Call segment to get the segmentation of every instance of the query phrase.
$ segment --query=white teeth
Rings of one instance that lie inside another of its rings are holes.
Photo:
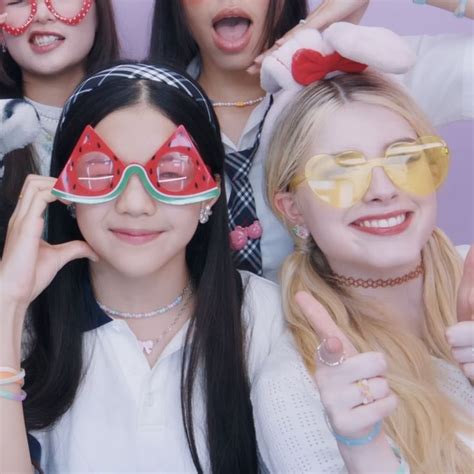
[[[403,223],[406,218],[406,214],[401,214],[401,215],[387,219],[371,220],[366,220],[358,223],[358,225],[362,227],[379,228],[389,228],[394,227]]]
[[[34,44],[38,46],[46,46],[60,40],[60,38],[56,36],[52,35],[43,36],[35,35],[33,39]]]

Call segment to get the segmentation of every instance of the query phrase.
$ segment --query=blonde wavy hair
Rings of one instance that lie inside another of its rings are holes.
[[[462,272],[462,262],[453,246],[441,230],[435,229],[422,251],[425,272],[423,290],[423,298],[426,317],[422,329],[422,339],[402,331],[392,324],[388,308],[382,306],[369,308],[366,301],[339,286],[330,279],[331,269],[323,253],[311,238],[303,242],[295,237],[295,250],[285,261],[281,275],[284,310],[299,351],[308,370],[312,373],[316,370],[315,353],[319,340],[294,300],[297,291],[307,291],[318,299],[359,351],[384,351],[388,362],[388,382],[400,400],[399,407],[385,422],[385,430],[398,446],[414,472],[430,474],[472,473],[473,452],[456,436],[458,432],[470,433],[472,429],[459,410],[437,386],[437,374],[431,360],[431,355],[455,365],[445,338],[445,328],[456,322],[456,296]],[[320,126],[328,114],[350,102],[361,102],[385,107],[405,118],[419,136],[435,134],[427,119],[412,100],[394,84],[373,73],[343,75],[316,83],[305,88],[280,119],[274,134],[267,164],[267,195],[275,213],[287,227],[292,227],[274,206],[273,199],[277,192],[290,191],[290,183],[311,153],[311,149],[317,139]]]

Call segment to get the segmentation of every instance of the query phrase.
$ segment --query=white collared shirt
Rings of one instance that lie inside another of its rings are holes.
[[[169,343],[152,369],[148,363],[136,338],[125,321],[114,320],[85,333],[85,361],[87,372],[70,409],[51,430],[31,433],[41,444],[42,452],[41,466],[45,473],[132,473],[195,472],[187,443],[182,421],[180,390],[180,378],[184,338],[188,326],[183,327]],[[247,325],[247,363],[249,380],[251,384],[274,342],[283,332],[283,323],[278,286],[262,278],[244,272],[244,286],[247,279],[244,301],[244,321]],[[204,400],[198,387],[194,401],[194,413],[197,449],[205,472],[209,472]]]

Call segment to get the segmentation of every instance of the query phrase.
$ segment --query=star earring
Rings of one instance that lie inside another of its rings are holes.
[[[209,220],[209,218],[212,214],[211,206],[209,205],[205,205],[207,206],[202,207],[200,211],[199,220],[200,223],[203,224],[207,223]]]

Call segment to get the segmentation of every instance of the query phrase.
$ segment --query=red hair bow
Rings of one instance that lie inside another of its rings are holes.
[[[353,61],[343,57],[337,52],[324,56],[320,53],[314,50],[308,49],[299,49],[294,55],[292,61],[292,74],[296,82],[305,86],[322,79],[332,72],[339,71],[349,73],[360,73],[366,69],[367,65]]]

